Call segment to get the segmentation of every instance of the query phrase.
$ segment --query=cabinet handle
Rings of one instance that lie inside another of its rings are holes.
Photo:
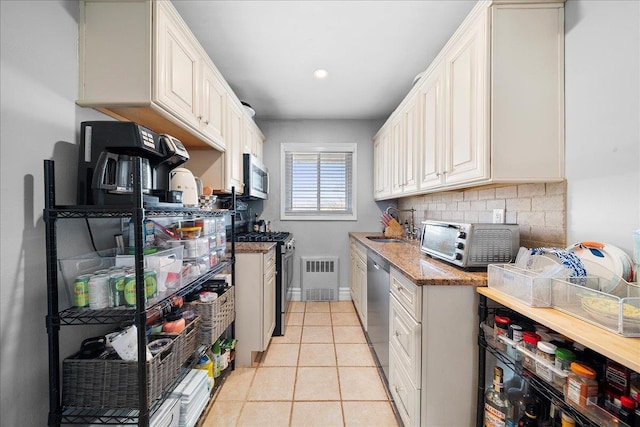
[[[397,285],[396,288],[401,294],[404,290],[405,289],[401,286]]]
[[[209,120],[206,120],[205,123],[205,125],[209,125],[210,121],[209,123]]]
[[[440,177],[442,174],[438,172],[437,174],[436,172],[436,177]]]
[[[399,331],[396,330],[394,333],[395,336],[398,337],[402,335]]]
[[[442,175],[445,175],[449,172],[445,170],[446,171],[441,172],[444,174]]]
[[[197,117],[199,119],[197,120],[202,120],[203,117],[201,115]]]

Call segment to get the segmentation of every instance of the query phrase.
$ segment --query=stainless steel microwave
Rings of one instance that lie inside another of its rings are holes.
[[[422,222],[421,252],[464,268],[483,268],[492,263],[506,263],[513,262],[518,252],[520,243],[519,228],[518,224],[468,223],[462,223],[428,220]]]
[[[244,183],[244,198],[255,199],[267,199],[269,190],[269,174],[267,169],[261,161],[256,157],[250,154],[243,154],[243,161]]]

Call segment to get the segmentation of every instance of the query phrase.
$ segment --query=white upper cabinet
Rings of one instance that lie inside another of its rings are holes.
[[[182,28],[178,17],[163,3],[159,3],[157,9],[157,18],[155,30],[157,43],[157,64],[154,68],[156,72],[156,86],[157,102],[168,110],[196,128],[200,126],[199,116],[200,108],[198,101],[200,70],[200,64],[203,60],[196,41]]]
[[[422,142],[419,146],[419,163],[418,167],[419,179],[418,185],[420,189],[427,189],[440,186],[443,182],[444,158],[445,149],[444,145],[444,103],[443,99],[444,83],[444,77],[443,66],[437,66],[427,75],[422,78],[421,87],[418,93],[422,103]]]
[[[201,80],[202,87],[199,92],[201,100],[201,106],[199,119],[201,122],[203,133],[215,140],[223,140],[222,134],[226,108],[226,91],[219,77],[208,64],[204,63],[202,66],[202,76]]]
[[[445,80],[448,84],[445,99],[445,131],[444,162],[442,170],[444,184],[452,184],[488,178],[488,162],[489,152],[486,131],[488,108],[488,90],[486,54],[487,56],[486,36],[487,22],[486,13],[481,13],[474,22],[455,42],[444,57]]]
[[[80,2],[81,8],[79,36],[80,68],[79,105],[94,108],[118,120],[131,120],[160,133],[168,133],[181,140],[189,150],[213,148],[222,152],[227,148],[224,133],[227,104],[233,104],[240,108],[240,102],[170,1],[146,0],[110,1],[85,0]],[[255,126],[253,122],[244,111],[238,110]]]
[[[391,165],[390,154],[390,132],[390,128],[384,128],[374,138],[374,159],[373,163],[374,193],[375,200],[388,198],[391,194],[391,178],[390,169]]]
[[[391,133],[391,156],[378,156],[381,151],[374,149],[375,178],[386,162],[392,173],[392,191],[385,193],[376,189],[374,196],[377,200],[396,197],[496,183],[542,182],[563,180],[564,171],[564,1],[536,0],[517,2],[496,0],[479,2],[425,72],[422,78],[412,89],[374,138],[374,145],[379,143],[381,135]],[[418,120],[412,120],[411,105],[419,112]],[[412,155],[411,137],[417,140],[416,148]],[[395,129],[400,121],[406,122],[401,132]],[[417,182],[412,184],[413,174]]]

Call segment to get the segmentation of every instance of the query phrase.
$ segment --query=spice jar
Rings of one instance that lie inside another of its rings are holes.
[[[540,340],[540,337],[536,333],[528,331],[523,332],[523,344],[525,349],[530,353],[535,354],[537,350],[537,344]],[[523,366],[531,371],[535,371],[535,359],[525,353],[523,362]]]
[[[555,345],[545,341],[539,341],[537,344],[536,356],[538,360],[536,362],[536,374],[542,379],[549,382],[553,381],[553,371],[549,368],[555,364],[555,353],[557,349]]]
[[[494,320],[494,333],[495,347],[503,351],[507,350],[506,349],[506,344],[498,339],[498,336],[503,335],[501,336],[507,337],[509,324],[510,324],[510,318],[505,316],[495,315]]]
[[[561,417],[561,427],[575,427],[576,425],[575,419],[565,412],[562,412]]]
[[[567,372],[570,370],[571,363],[575,360],[576,356],[571,350],[560,347],[556,349],[555,356],[555,367],[560,370]],[[566,377],[554,374],[554,384],[559,387],[563,387],[566,382]]]
[[[598,383],[596,380],[596,371],[586,365],[579,362],[572,362],[570,366],[571,370],[567,377],[567,389],[565,394],[565,398],[568,403],[575,404],[583,407],[597,404],[598,390]]]
[[[522,342],[523,336],[523,327],[515,323],[511,323],[508,327],[508,332],[507,336],[513,341],[513,346],[509,346],[507,349],[507,352],[510,357],[516,361],[521,361],[522,357],[520,352],[516,351],[515,346]]]

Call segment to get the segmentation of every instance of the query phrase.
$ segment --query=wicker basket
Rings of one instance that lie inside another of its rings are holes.
[[[215,301],[209,303],[197,302],[191,302],[187,304],[201,319],[200,327],[199,342],[205,345],[210,346],[217,340],[233,321],[235,316],[235,288],[232,286],[219,296]]]
[[[77,359],[77,354],[64,360],[63,365],[62,402],[63,406],[117,409],[122,408],[134,409],[138,407],[138,361],[86,359]],[[146,361],[148,397],[149,405],[162,394],[164,390],[178,375],[182,366],[196,349],[200,320],[197,316],[180,334],[164,334],[175,338],[169,347]]]

